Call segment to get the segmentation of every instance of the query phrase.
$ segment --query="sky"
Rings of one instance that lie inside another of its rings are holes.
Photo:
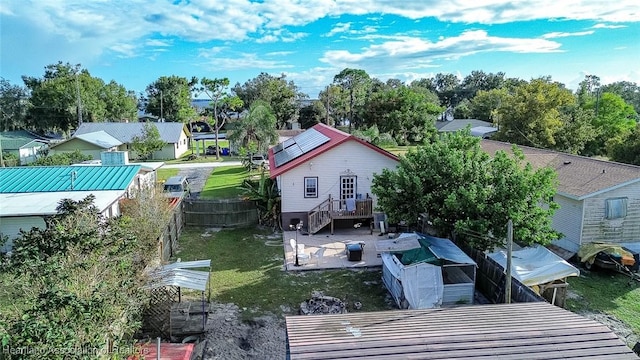
[[[588,75],[598,75],[603,84],[624,80],[640,83],[640,2],[636,0],[448,0],[127,0],[3,0],[0,4],[0,76],[16,85],[23,85],[22,76],[43,77],[45,66],[59,61],[80,64],[94,76],[108,82],[113,80],[138,94],[161,76],[229,78],[232,86],[254,78],[263,72],[276,76],[283,74],[312,99],[332,81],[334,76],[346,68],[362,69],[382,81],[393,78],[408,82],[440,73],[452,73],[462,78],[474,70],[504,73],[508,76],[527,80],[547,75],[573,89]]]

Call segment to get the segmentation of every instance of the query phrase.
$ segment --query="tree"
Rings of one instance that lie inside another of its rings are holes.
[[[269,145],[276,143],[278,139],[278,135],[276,129],[276,118],[267,103],[263,101],[258,100],[253,102],[247,115],[239,120],[237,124],[236,129],[229,138],[230,141],[240,144],[241,148],[250,153],[258,153],[263,154],[267,152]]]
[[[278,77],[265,73],[261,73],[257,77],[246,82],[241,86],[238,82],[233,88],[233,92],[243,101],[244,109],[249,109],[254,101],[261,100],[269,104],[277,120],[276,126],[280,129],[285,128],[287,123],[297,121],[299,105],[300,101],[308,96],[300,91],[293,81],[287,81],[284,74]]]
[[[131,143],[131,147],[138,155],[142,159],[149,159],[155,151],[161,150],[165,144],[161,137],[157,126],[153,123],[144,123],[142,133],[143,134],[134,136]]]
[[[325,115],[321,122],[331,126],[336,126],[342,124],[343,119],[346,119],[348,115],[348,94],[338,85],[331,84],[319,93],[319,101],[323,104],[326,111],[324,114]]]
[[[172,122],[178,122],[187,123],[196,117],[196,111],[191,105],[192,93],[193,89],[198,83],[198,79],[194,77],[190,80],[186,78],[172,75],[174,76],[163,76],[151,84],[146,87],[146,97],[142,101],[146,112],[158,117],[163,121],[167,119]]]
[[[58,349],[107,350],[111,340],[119,349],[131,345],[133,335],[140,327],[140,315],[149,300],[145,272],[155,257],[156,238],[135,238],[133,229],[140,228],[140,219],[125,216],[106,219],[100,215],[93,203],[94,197],[90,196],[80,201],[62,200],[57,209],[58,213],[46,220],[46,229],[33,228],[14,241],[13,256],[4,259],[2,271],[9,273],[19,288],[13,292],[20,296],[14,300],[21,303],[20,309],[12,313],[3,312],[0,316],[0,327],[4,330],[0,335],[3,347],[31,349],[35,351],[19,355],[24,359],[84,359],[97,357],[82,351],[70,352],[50,352]]]
[[[633,106],[636,113],[640,115],[640,86],[635,83],[627,81],[620,81],[601,86],[600,89],[602,93],[612,93],[618,95],[624,99],[627,103]],[[636,119],[640,122],[640,117]]]
[[[532,79],[529,83],[514,87],[510,94],[503,98],[497,111],[499,130],[496,135],[496,139],[522,145],[551,149],[556,149],[556,138],[563,127],[562,108],[574,106],[576,102],[574,95],[561,84],[552,81],[548,78]]]
[[[461,103],[465,99],[469,100],[475,96],[479,90],[487,91],[500,88],[504,85],[505,77],[505,73],[501,72],[495,73],[488,73],[488,74],[481,70],[474,70],[463,79],[460,85],[460,89],[458,92],[458,98]]]
[[[611,160],[640,166],[640,124],[637,124],[633,131],[624,141],[617,143],[613,145],[610,154]]]
[[[454,108],[461,99],[459,92],[460,92],[460,81],[458,77],[454,74],[450,74],[438,73],[433,80],[433,85],[435,86],[435,90],[440,100],[440,104],[446,108]]]
[[[88,70],[82,68],[80,64],[75,65],[59,63],[45,66],[45,73],[43,78],[39,78],[23,76],[23,80],[31,95],[27,119],[27,126],[35,130],[48,131],[62,131],[67,132],[78,127],[81,122],[98,122],[112,120],[131,120],[136,119],[136,102],[132,97],[132,93],[113,81],[106,85],[102,79],[91,76]]]
[[[334,76],[334,84],[340,86],[344,92],[348,93],[349,99],[348,105],[349,121],[349,132],[351,132],[352,126],[356,125],[354,115],[355,108],[359,108],[364,105],[365,97],[370,84],[370,78],[366,71],[361,69],[355,69],[345,68],[338,74]]]
[[[77,149],[71,152],[58,153],[37,158],[37,159],[29,164],[31,166],[49,166],[66,165],[70,165],[80,163],[88,160],[92,160],[92,156],[81,153],[80,150]]]
[[[596,115],[592,117],[591,124],[594,130],[595,136],[585,147],[584,154],[589,156],[598,155],[607,155],[608,151],[616,144],[623,142],[635,128],[637,115],[632,106],[628,104],[618,95],[605,92],[596,96],[595,98],[591,98],[584,103],[583,108],[590,111]]]
[[[490,249],[504,244],[507,222],[511,219],[514,224],[514,239],[522,244],[546,244],[559,236],[551,227],[551,217],[558,205],[548,200],[555,194],[555,172],[548,168],[534,170],[530,164],[525,164],[523,153],[514,147],[512,156],[500,151],[492,158],[480,148],[480,139],[472,136],[467,132],[445,133],[434,141],[411,150],[402,158],[396,169],[384,169],[382,173],[374,175],[372,191],[378,197],[378,207],[388,215],[390,222],[405,221],[414,225],[418,217],[425,212],[440,236],[450,236],[453,232],[473,246],[481,250]]]
[[[241,185],[244,199],[255,202],[258,210],[258,217],[260,225],[271,227],[275,230],[283,230],[280,222],[281,206],[281,198],[276,181],[269,178],[264,169],[263,169],[258,180],[245,179]]]
[[[429,96],[431,93],[420,88],[413,88],[403,85],[398,87],[389,87],[371,94],[362,113],[367,125],[377,127],[381,133],[388,133],[400,144],[409,144],[421,142],[430,137],[436,132],[434,124],[436,117],[442,110],[434,98]]]
[[[9,131],[27,128],[25,121],[27,110],[30,104],[28,100],[27,92],[26,88],[17,85],[13,85],[7,80],[0,77],[0,131]]]
[[[218,149],[218,137],[219,131],[224,125],[227,119],[227,112],[219,112],[219,109],[223,107],[222,104],[225,104],[227,109],[232,109],[234,110],[242,107],[242,100],[236,96],[232,96],[227,93],[227,89],[229,85],[229,78],[218,78],[214,79],[202,78],[200,81],[200,85],[199,90],[203,92],[212,100],[211,104],[213,108],[211,119],[211,124],[216,134],[215,143],[216,149]],[[219,152],[216,150],[216,159],[219,159]]]
[[[499,108],[502,102],[508,95],[507,89],[493,89],[487,91],[483,90],[479,90],[473,98],[472,98],[470,106],[471,117],[477,119],[492,122],[494,122],[497,109]]]

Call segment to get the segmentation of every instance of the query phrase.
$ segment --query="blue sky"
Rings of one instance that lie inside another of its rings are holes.
[[[158,0],[3,0],[0,4],[0,75],[14,84],[22,84],[21,75],[43,77],[45,66],[59,61],[82,64],[93,76],[115,81],[138,93],[161,76],[229,78],[232,84],[245,82],[263,72],[275,75],[284,74],[313,99],[344,68],[359,68],[382,80],[393,78],[409,81],[441,73],[453,73],[463,78],[472,71],[505,72],[507,76],[528,79],[548,75],[574,89],[586,74],[599,75],[603,84],[623,80],[640,83],[640,3],[636,0],[524,0],[518,1],[472,0],[442,1],[420,0]]]

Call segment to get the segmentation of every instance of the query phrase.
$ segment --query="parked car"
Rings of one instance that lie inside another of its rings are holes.
[[[168,178],[164,184],[163,190],[166,197],[181,198],[186,196],[190,196],[190,189],[189,184],[186,177],[177,175],[172,177]]]
[[[251,164],[251,166],[255,168],[262,167],[266,167],[268,166],[268,162],[265,156],[261,155],[252,155],[250,160]]]
[[[206,155],[215,155],[216,153],[216,147],[215,145],[211,145],[206,148]],[[218,151],[219,153],[219,150]]]

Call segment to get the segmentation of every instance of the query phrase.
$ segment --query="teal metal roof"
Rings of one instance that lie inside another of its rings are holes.
[[[19,193],[42,192],[120,190],[127,189],[140,169],[140,165],[125,165],[121,166],[58,166],[36,167],[20,167],[0,168],[0,193]]]

